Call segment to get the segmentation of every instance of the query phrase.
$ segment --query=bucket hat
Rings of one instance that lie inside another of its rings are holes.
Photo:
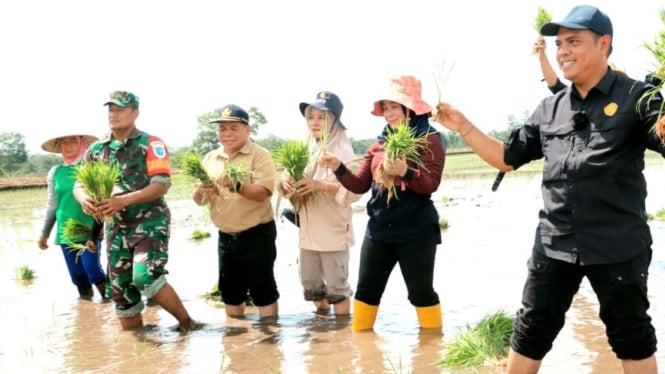
[[[421,99],[421,81],[414,77],[409,75],[399,75],[390,79],[388,87],[386,91],[379,100],[375,101],[373,109],[371,113],[376,116],[383,116],[383,111],[381,107],[381,102],[385,100],[393,101],[398,103],[413,111],[416,115],[420,115],[432,112],[432,107]]]

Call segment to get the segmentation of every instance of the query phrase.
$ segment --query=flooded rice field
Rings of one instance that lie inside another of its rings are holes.
[[[152,373],[448,373],[452,371],[433,366],[447,344],[460,330],[501,309],[511,314],[518,308],[540,202],[539,178],[518,178],[508,175],[497,192],[490,192],[491,178],[444,181],[434,198],[441,214],[449,223],[436,257],[435,288],[441,298],[444,322],[443,332],[419,331],[415,309],[409,304],[399,269],[394,270],[380,307],[374,332],[351,333],[349,318],[322,317],[313,313],[314,307],[303,300],[296,262],[298,253],[296,228],[286,221],[278,221],[276,276],[281,295],[279,320],[273,325],[259,323],[257,312],[250,307],[246,319],[227,319],[220,303],[202,297],[213,288],[217,279],[216,230],[208,221],[205,210],[186,199],[170,200],[174,221],[170,246],[169,279],[193,317],[205,324],[203,329],[185,335],[175,332],[176,320],[157,306],[148,306],[144,312],[145,328],[137,332],[121,331],[111,304],[102,302],[97,295],[92,301],[79,300],[76,288],[70,283],[60,249],[53,245],[41,252],[35,244],[41,228],[42,207],[33,207],[23,220],[1,217],[0,233],[0,372],[71,373],[147,372]],[[608,346],[602,325],[597,316],[597,302],[588,284],[584,283],[567,316],[567,323],[544,362],[540,373],[620,373],[620,365]],[[651,312],[660,342],[665,340],[665,221],[651,221],[654,255],[650,275]],[[647,210],[652,214],[665,207],[665,196],[654,193],[663,190],[663,168],[649,168],[647,175],[651,193],[647,202]],[[351,250],[351,285],[356,283],[359,248],[366,221],[361,202],[353,221],[358,244]],[[27,283],[15,279],[16,269],[25,265],[35,270],[37,278]],[[210,238],[195,242],[188,238],[195,229],[211,232]],[[665,352],[657,352],[660,367],[665,367]],[[501,372],[498,367],[480,370],[486,373]]]

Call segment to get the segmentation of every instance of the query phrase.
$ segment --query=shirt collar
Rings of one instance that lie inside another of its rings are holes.
[[[598,91],[605,95],[609,95],[612,87],[617,77],[616,72],[612,68],[608,66],[608,71],[601,79],[589,92],[589,95],[593,91],[597,90]],[[573,91],[576,95],[580,96],[576,87]]]
[[[134,127],[127,139],[131,139],[139,137],[141,135],[141,131]],[[100,141],[99,139],[99,143],[109,143],[112,139],[113,141],[112,133],[113,132],[108,132]]]
[[[251,141],[248,139],[246,143],[241,148],[237,153],[248,154],[251,152],[250,146],[251,148]],[[225,151],[223,146],[221,146],[216,150],[217,154],[216,157],[218,158],[225,159],[229,159],[228,155]]]
[[[594,88],[606,95],[610,93],[612,86],[616,79],[617,75],[615,71],[610,67],[608,67],[608,71],[603,77],[597,84]]]

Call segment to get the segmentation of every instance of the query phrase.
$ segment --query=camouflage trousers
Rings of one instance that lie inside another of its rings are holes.
[[[114,302],[118,316],[128,318],[140,313],[143,308],[142,293],[147,299],[153,296],[167,283],[164,275],[168,273],[165,268],[168,258],[168,225],[164,219],[154,219],[141,223],[134,227],[123,227],[119,225],[109,228],[107,238],[109,277],[112,293],[111,297]]]

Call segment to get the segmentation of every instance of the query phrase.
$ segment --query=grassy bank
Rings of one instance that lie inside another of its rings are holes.
[[[489,165],[474,153],[450,153],[446,155],[446,161],[443,175],[444,179],[449,179],[472,178],[495,176],[498,170]],[[537,174],[541,173],[543,165],[543,160],[541,159],[522,166],[514,173],[524,175]],[[647,151],[645,155],[645,161],[646,167],[653,166],[659,166],[663,165],[663,157],[658,153]]]

